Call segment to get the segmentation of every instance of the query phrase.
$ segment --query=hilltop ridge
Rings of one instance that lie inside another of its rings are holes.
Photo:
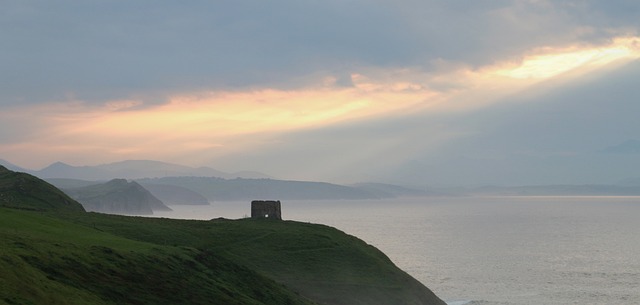
[[[134,217],[83,212],[82,206],[51,185],[31,175],[13,172],[0,167],[0,198],[11,198],[0,203],[0,249],[4,250],[0,265],[0,304],[154,304],[313,305],[446,305],[426,287],[398,268],[379,250],[359,239],[327,226],[289,221],[266,221],[249,219],[200,221]],[[115,180],[110,185],[129,185],[125,180]]]
[[[61,210],[64,211],[85,211],[82,205],[52,185],[43,181],[40,179],[29,174],[12,171],[0,165],[0,206],[30,210],[45,211]]]

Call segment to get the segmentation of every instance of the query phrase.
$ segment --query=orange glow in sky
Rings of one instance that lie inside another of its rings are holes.
[[[543,50],[543,53],[525,57],[523,61],[518,65],[498,70],[496,74],[518,79],[544,79],[577,69],[582,68],[600,67],[619,60],[631,60],[640,58],[640,38],[634,37],[616,38],[611,44],[606,46],[587,48],[572,48],[565,50]]]
[[[21,159],[21,150],[46,150],[54,160],[61,160],[68,151],[83,151],[87,154],[117,160],[138,158],[170,160],[186,164],[202,162],[193,156],[208,150],[207,158],[228,154],[259,146],[283,133],[318,128],[338,123],[402,115],[416,111],[446,111],[471,108],[490,103],[502,94],[512,93],[542,81],[569,74],[576,76],[613,63],[640,58],[640,37],[614,39],[609,45],[588,47],[571,47],[559,49],[542,48],[524,57],[519,63],[505,62],[475,70],[459,69],[435,75],[422,72],[400,71],[373,71],[351,74],[352,87],[335,87],[335,80],[329,79],[315,87],[292,90],[265,89],[242,92],[225,91],[178,93],[168,97],[168,103],[157,105],[146,105],[136,100],[120,100],[108,102],[97,108],[78,101],[9,109],[0,114],[1,119],[20,119],[41,122],[42,128],[33,130],[32,137],[0,148],[0,153],[17,162],[26,161]],[[435,81],[452,83],[456,89],[448,91],[431,89]]]

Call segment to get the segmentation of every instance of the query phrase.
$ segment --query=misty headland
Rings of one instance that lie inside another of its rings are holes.
[[[222,218],[206,221],[143,218],[84,212],[87,208],[99,210],[117,200],[117,212],[123,213],[122,204],[138,206],[141,202],[149,203],[149,197],[139,197],[141,185],[119,179],[69,190],[85,203],[75,201],[50,184],[32,175],[12,171],[0,166],[0,210],[3,256],[0,276],[5,284],[0,291],[0,297],[9,304],[16,303],[66,302],[72,304],[172,303],[179,304],[348,304],[445,304],[422,284],[395,266],[385,254],[359,239],[327,226],[291,221],[251,219],[227,220]]]
[[[203,1],[199,2],[139,1],[3,1],[0,34],[0,175],[0,303],[153,304],[178,303],[263,304],[305,304],[442,303],[425,285],[451,304],[640,304],[638,220],[640,148],[640,2],[627,0],[533,1],[387,1]],[[269,222],[245,217],[252,200],[282,200],[284,222]],[[185,215],[201,220],[175,220]]]
[[[458,273],[429,264],[460,264],[474,256],[454,255],[446,251],[427,250],[436,245],[447,250],[447,240],[471,238],[466,232],[451,228],[457,235],[451,235],[440,225],[465,221],[479,221],[477,230],[481,230],[483,223],[504,212],[506,217],[515,217],[532,222],[531,227],[542,225],[535,215],[535,206],[545,206],[547,210],[561,210],[569,205],[576,207],[582,203],[586,208],[594,200],[615,205],[634,202],[637,189],[630,181],[617,185],[564,185],[501,187],[416,188],[378,183],[364,183],[341,185],[319,182],[278,180],[274,178],[230,178],[191,176],[106,180],[111,176],[102,176],[107,182],[74,179],[72,174],[64,177],[47,179],[81,202],[88,197],[101,197],[100,202],[108,202],[117,207],[130,204],[130,210],[114,209],[101,212],[130,215],[151,214],[161,218],[210,219],[221,217],[232,219],[248,217],[248,198],[288,198],[283,201],[285,219],[328,224],[360,237],[389,253],[393,262],[427,285],[442,293],[451,304],[476,300],[510,300],[516,304],[524,304],[528,298],[507,297],[505,289],[491,288],[492,294],[481,292],[488,286],[474,285],[459,278]],[[148,206],[150,212],[140,212],[141,197],[152,196],[163,203],[163,193],[174,201],[166,204],[170,209]],[[430,238],[398,238],[393,236],[422,236],[435,234],[448,236],[446,240]],[[551,298],[544,296],[533,297],[552,303],[570,296]],[[510,243],[510,234],[498,237],[496,247],[504,242]],[[508,281],[512,273],[503,272],[491,275]],[[474,291],[473,295],[465,294],[451,285],[455,285]],[[476,278],[486,270],[473,263]],[[482,228],[486,234],[494,234],[495,225]],[[153,170],[146,173],[137,170],[139,175],[150,176],[161,171]],[[627,253],[615,243],[610,248]],[[116,205],[114,198],[129,198]],[[92,209],[92,202],[84,202],[85,209]],[[613,291],[608,291],[608,298],[618,298]],[[481,256],[484,248],[477,248],[474,253]],[[437,257],[458,258],[446,262]],[[565,277],[557,285],[565,285],[564,281],[575,277]],[[92,166],[82,166],[81,171],[91,170]],[[430,220],[425,223],[420,222],[421,216]],[[475,211],[468,218],[462,217],[471,211]],[[501,218],[496,226],[505,221],[509,218]],[[139,161],[127,161],[131,166]],[[540,278],[532,277],[530,281],[535,282]],[[533,265],[529,268],[538,268],[543,265]],[[585,284],[585,289],[596,289]],[[572,228],[559,227],[559,231]],[[377,227],[386,228],[378,232]],[[535,234],[527,230],[524,234]],[[594,251],[591,247],[583,251]],[[599,210],[599,215],[607,215]],[[594,217],[587,214],[582,217]],[[604,266],[608,263],[598,262]]]

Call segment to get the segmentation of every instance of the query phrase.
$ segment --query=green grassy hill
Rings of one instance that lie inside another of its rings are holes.
[[[186,247],[167,246],[137,241],[121,237],[90,227],[75,224],[41,213],[0,208],[0,246],[2,253],[0,261],[0,304],[275,304],[314,304],[272,280],[213,252]]]
[[[328,226],[290,221],[255,220],[251,219],[235,220],[220,219],[208,221],[178,220],[150,218],[141,218],[134,221],[124,216],[90,214],[68,220],[88,226],[93,225],[103,231],[135,240],[158,244],[195,248],[210,253],[215,253],[258,272],[321,304],[370,304],[443,304],[430,290],[398,268],[379,250],[354,237]]]
[[[13,172],[0,165],[0,207],[9,207],[29,210],[48,211],[84,211],[82,205],[69,197],[64,193],[50,184],[45,182],[34,176],[25,173]]]
[[[0,208],[0,304],[328,304],[351,304],[445,304],[424,286],[399,269],[380,251],[358,239],[328,226],[286,221],[250,220],[230,220],[194,221],[120,216],[73,211],[66,204],[50,203],[60,209],[41,209],[23,210]],[[33,180],[36,190],[46,189],[36,197],[55,199],[58,193]],[[14,193],[11,206],[25,206],[19,202],[33,200],[30,192]]]

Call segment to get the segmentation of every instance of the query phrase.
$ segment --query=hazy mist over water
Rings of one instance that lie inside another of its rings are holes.
[[[452,304],[640,304],[640,221],[640,197],[521,197],[479,198],[466,197],[462,198],[426,198],[358,201],[283,201],[283,218],[330,225],[356,236],[377,247],[388,255],[396,264],[429,287],[439,296]],[[217,202],[207,207],[185,206],[173,206],[174,212],[156,214],[160,217],[207,219],[220,217],[240,218],[249,213],[249,202]]]
[[[0,53],[0,163],[13,170],[26,171],[43,178],[105,179],[172,176],[274,178],[269,182],[319,181],[349,185],[365,181],[434,190],[433,194],[451,194],[445,190],[481,186],[529,187],[527,191],[551,190],[640,195],[640,119],[640,0],[526,1],[401,1],[192,1],[185,3],[143,0],[134,1],[2,1],[0,37],[4,43]],[[461,197],[356,201],[283,201],[283,218],[331,225],[371,243],[389,255],[392,260],[452,304],[640,304],[640,197],[490,198]],[[249,202],[216,202],[210,206],[172,206],[175,212],[157,212],[155,216],[194,219],[241,218],[250,213]],[[239,190],[250,182],[237,180]]]

